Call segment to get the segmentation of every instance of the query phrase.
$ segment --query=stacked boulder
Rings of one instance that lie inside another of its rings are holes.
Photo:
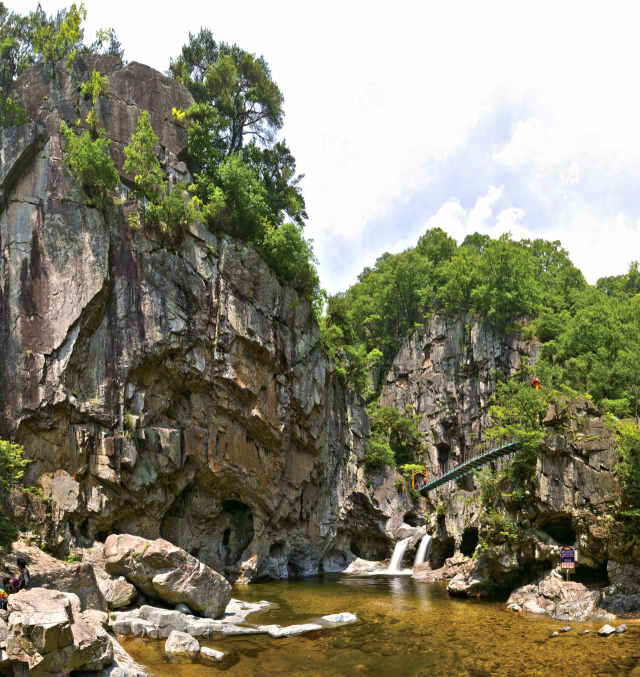
[[[23,591],[10,597],[8,604],[8,623],[3,622],[0,637],[5,636],[0,643],[2,664],[11,665],[14,675],[38,677],[52,673],[70,673],[74,670],[101,670],[114,661],[113,647],[107,632],[90,615],[82,612],[79,598],[75,594],[37,588],[27,591]]]

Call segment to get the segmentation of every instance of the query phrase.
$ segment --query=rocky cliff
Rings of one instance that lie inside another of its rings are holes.
[[[410,410],[421,417],[420,428],[425,437],[426,449],[423,461],[428,468],[430,476],[438,472],[441,464],[460,458],[461,454],[472,445],[474,439],[482,439],[483,432],[489,423],[487,404],[494,392],[497,375],[511,375],[523,359],[535,364],[541,347],[537,341],[524,341],[518,333],[504,334],[495,329],[486,319],[465,315],[453,317],[439,313],[432,317],[425,327],[414,332],[402,345],[387,376],[381,399],[381,406],[394,406],[403,411]],[[473,484],[466,481],[466,488],[473,489]]]
[[[80,97],[79,88],[95,67],[107,78],[107,93],[95,104],[99,127],[104,127],[118,168],[140,112],[145,109],[160,143],[155,150],[170,178],[189,181],[185,130],[173,122],[171,108],[187,109],[192,97],[176,82],[136,62],[120,68],[114,58],[79,57],[69,73],[60,64],[53,80],[37,66],[23,74],[17,85],[18,98],[28,112],[30,123],[0,133],[2,292],[0,296],[0,417],[1,434],[22,444],[29,459],[26,481],[41,486],[54,508],[40,539],[56,553],[120,532],[169,540],[229,577],[246,582],[260,575],[283,576],[344,568],[357,555],[377,560],[389,554],[393,530],[413,508],[405,492],[397,492],[391,473],[367,474],[358,466],[369,427],[361,398],[343,389],[333,376],[333,366],[318,346],[318,328],[308,303],[279,282],[255,250],[196,225],[175,252],[162,247],[153,232],[132,233],[126,218],[130,209],[126,175],[110,201],[94,205],[62,164],[61,122],[83,126],[91,104]],[[18,496],[5,509],[25,515]]]

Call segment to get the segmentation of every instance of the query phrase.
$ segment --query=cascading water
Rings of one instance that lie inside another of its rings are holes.
[[[414,561],[414,567],[428,560],[430,553],[432,541],[432,537],[426,533],[421,542]]]
[[[406,549],[411,537],[410,537],[396,543],[389,567],[387,571],[389,573],[403,573],[401,568],[404,555]]]

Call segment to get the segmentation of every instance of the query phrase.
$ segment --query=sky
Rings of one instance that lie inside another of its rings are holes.
[[[384,252],[398,252],[414,244],[428,228],[441,227],[459,241],[476,231],[496,237],[509,230],[515,239],[540,237],[561,242],[589,282],[626,271],[630,261],[640,259],[640,76],[639,4],[632,2],[466,2],[325,0],[321,3],[299,2],[158,2],[84,0],[88,13],[85,38],[92,40],[98,27],[113,27],[125,50],[125,58],[165,71],[191,33],[208,26],[216,38],[265,57],[285,98],[285,123],[281,133],[296,157],[309,217],[304,233],[313,239],[322,284],[331,294],[344,290]],[[36,7],[37,1],[5,2],[10,9],[24,13]],[[44,10],[51,14],[70,3],[42,0]]]

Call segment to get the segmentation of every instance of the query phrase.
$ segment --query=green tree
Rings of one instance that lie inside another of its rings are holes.
[[[491,241],[491,237],[488,235],[476,232],[472,234],[467,236],[466,236],[461,245],[463,247],[471,247],[475,249],[478,254],[482,254]]]
[[[135,178],[134,196],[146,199],[148,204],[144,212],[145,222],[159,227],[164,239],[175,246],[181,242],[185,232],[195,223],[196,211],[194,202],[190,197],[185,184],[176,185],[167,193],[167,179],[155,154],[154,149],[159,139],[154,133],[148,118],[148,111],[142,111],[136,123],[136,129],[129,145],[124,148],[125,159],[124,171]],[[130,226],[135,227],[137,223],[136,213],[131,213],[129,217]]]
[[[33,61],[34,57],[32,51],[32,28],[30,18],[13,12],[9,12],[4,3],[0,3],[0,128],[26,123],[26,113],[13,97],[15,80]]]
[[[136,130],[132,137],[131,142],[124,148],[125,160],[123,169],[125,173],[134,176],[135,190],[139,197],[144,197],[151,201],[156,201],[163,195],[167,179],[154,152],[154,147],[158,142],[158,138],[154,133],[148,118],[148,111],[144,110],[140,115],[136,123]]]
[[[119,177],[113,161],[106,151],[110,142],[106,139],[104,130],[100,130],[98,137],[93,141],[88,131],[78,136],[64,124],[61,131],[64,138],[66,155],[63,160],[64,164],[74,171],[78,180],[89,195],[97,197],[105,197],[108,191],[115,189],[119,181]]]
[[[223,43],[216,44],[209,29],[202,29],[198,35],[189,34],[189,43],[183,47],[182,53],[176,61],[171,61],[170,72],[190,90],[198,103],[208,103],[229,121],[228,129],[221,137],[226,147],[226,154],[238,153],[242,148],[246,137],[258,139],[264,144],[272,144],[275,140],[275,135],[282,126],[284,114],[284,98],[277,85],[272,78],[270,69],[263,57],[257,57],[234,45]]]
[[[66,68],[70,69],[78,52],[82,48],[83,32],[81,25],[86,19],[87,13],[83,3],[78,7],[74,2],[68,10],[61,10],[56,17],[47,20],[40,6],[32,17],[33,31],[33,49],[45,66],[50,69],[51,77],[55,77],[55,66],[59,60],[66,58]]]
[[[475,309],[477,292],[480,286],[481,277],[480,270],[480,256],[473,247],[462,246],[451,259],[445,265],[443,269],[443,277],[446,282],[440,290],[440,298],[443,308],[450,312],[471,312]]]
[[[23,447],[0,439],[0,488],[6,490],[21,479],[24,473],[23,469],[30,461],[23,459]]]
[[[536,308],[540,299],[540,292],[536,278],[536,271],[530,255],[512,240],[510,234],[505,234],[487,245],[480,258],[479,269],[479,285],[477,291],[477,310],[491,320],[500,331],[506,330],[518,316],[532,313]]]
[[[364,456],[364,463],[370,467],[375,467],[384,464],[394,467],[399,464],[411,464],[415,461],[420,459],[424,450],[423,435],[419,430],[420,416],[409,414],[405,417],[394,407],[383,407],[378,409],[370,408],[369,413],[371,428],[371,437],[368,449]]]

